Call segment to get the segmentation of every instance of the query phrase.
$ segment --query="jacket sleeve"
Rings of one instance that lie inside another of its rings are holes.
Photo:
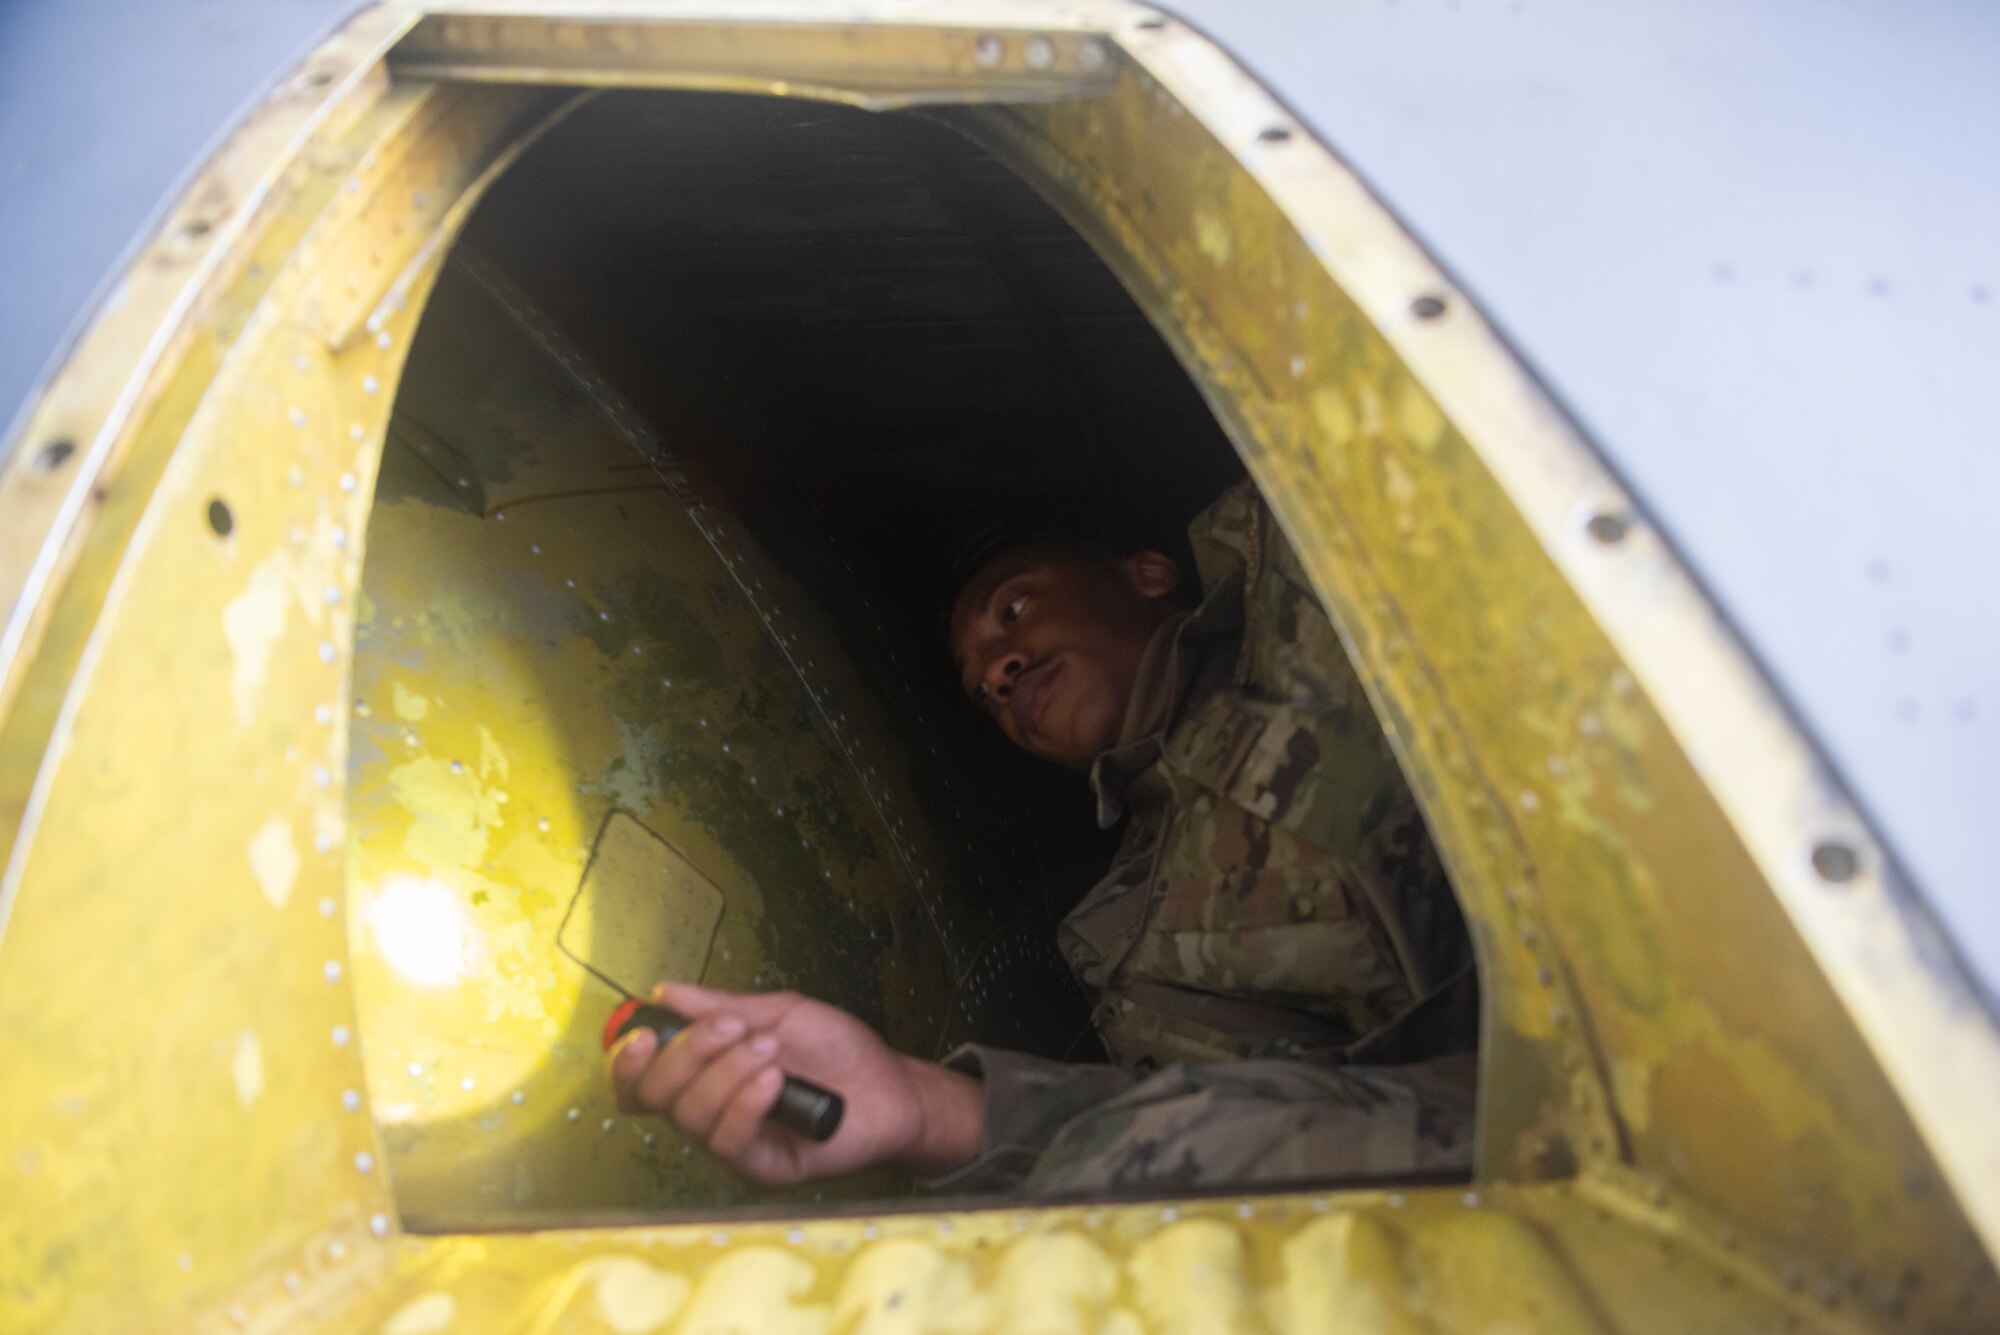
[[[984,1129],[979,1153],[964,1165],[926,1183],[931,1189],[957,1191],[998,1190],[1021,1185],[1058,1132],[1076,1117],[1130,1089],[1143,1075],[1104,1064],[1062,1062],[980,1045],[964,1045],[948,1056],[943,1063],[947,1068],[980,1078],[984,1089]]]
[[[1155,1072],[1129,1072],[1101,1065],[1071,1065],[1000,1050],[968,1046],[952,1054],[946,1065],[986,1079],[988,1119],[981,1151],[970,1163],[926,1185],[945,1190],[1025,1189],[1034,1196],[1098,1192],[1119,1187],[1175,1190],[1286,1185],[1333,1178],[1470,1170],[1477,1054],[1468,1052],[1404,1066],[1330,1067],[1295,1059],[1171,1065]]]

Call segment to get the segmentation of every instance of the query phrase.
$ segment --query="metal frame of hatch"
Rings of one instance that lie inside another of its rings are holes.
[[[255,110],[188,189],[35,406],[0,481],[0,582],[14,610],[0,636],[0,775],[23,799],[1,810],[0,1014],[16,1021],[4,1051],[54,1088],[80,1087],[108,1129],[154,1081],[229,1051],[235,1091],[202,1092],[163,1134],[173,1176],[132,1193],[108,1230],[72,1181],[32,1199],[46,1237],[93,1240],[59,1294],[69,1312],[186,1312],[200,1326],[396,1316],[494,1314],[532,1300],[556,1318],[588,1282],[631,1297],[630,1262],[648,1267],[662,1312],[745,1311],[835,1290],[872,1302],[871,1244],[908,1243],[885,1268],[939,1265],[1007,1312],[1008,1262],[971,1253],[1024,1234],[1063,1253],[1035,1273],[1077,1295],[1122,1265],[1147,1322],[1204,1299],[1187,1268],[1209,1266],[1235,1298],[1269,1289],[1284,1324],[1305,1329],[1362,1290],[1389,1295],[1477,1254],[1514,1277],[1463,1301],[1522,1302],[1566,1327],[1667,1302],[1850,1323],[1975,1320],[2000,1229],[2000,1134],[1977,1111],[2000,1090],[2000,1043],[1947,945],[1674,553],[1476,308],[1330,150],[1199,32],[1124,0],[829,5],[791,0],[708,7],[662,3],[387,6],[363,12]],[[936,109],[1038,185],[1100,248],[1190,367],[1336,612],[1474,919],[1488,1001],[1478,1190],[1315,1193],[1173,1203],[400,1240],[357,1088],[338,899],[345,656],[375,463],[403,352],[437,266],[480,193],[564,105],[545,85],[698,88]],[[70,995],[62,949],[111,933],[160,987],[173,1033],[133,1025],[79,1054],[42,1021]],[[1653,948],[1683,915],[1740,931],[1730,948],[1782,959],[1769,1029],[1747,1042],[1728,977]],[[1750,1140],[1828,1157],[1809,1172],[1781,1154],[1768,1198],[1689,1168],[1677,1142],[1723,1161],[1748,1120]],[[0,1098],[0,1133],[22,1145],[63,1140],[75,1108]],[[134,935],[128,884],[139,865],[177,899],[175,917]],[[109,781],[122,748],[174,761],[175,792]],[[260,884],[276,915],[249,925],[216,880]],[[1734,1102],[1706,1103],[1677,1083],[1694,1069],[1720,1072]],[[83,1134],[78,1163],[118,1163],[110,1132]],[[235,1036],[247,1005],[272,1032],[246,1047]],[[96,1084],[105,1065],[139,1075],[129,1090]],[[1309,1278],[1341,1258],[1347,1291]],[[1786,1191],[1836,1203],[1800,1212]]]

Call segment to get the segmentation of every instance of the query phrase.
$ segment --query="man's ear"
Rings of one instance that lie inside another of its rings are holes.
[[[1162,553],[1150,550],[1141,550],[1124,559],[1122,568],[1133,587],[1148,599],[1162,599],[1170,596],[1179,586],[1180,573],[1178,565],[1173,559]]]

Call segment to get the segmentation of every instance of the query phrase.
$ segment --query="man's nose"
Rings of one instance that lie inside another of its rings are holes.
[[[1009,651],[994,656],[987,665],[985,676],[985,685],[988,696],[996,701],[1005,700],[1010,696],[1017,678],[1027,665],[1026,656],[1018,651]]]

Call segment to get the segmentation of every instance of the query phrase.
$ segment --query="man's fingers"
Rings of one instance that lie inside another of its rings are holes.
[[[698,1019],[727,1008],[740,999],[737,994],[702,987],[688,983],[661,982],[652,989],[652,999],[690,1019]]]
[[[656,1055],[637,1083],[638,1104],[645,1110],[662,1113],[667,1111],[717,1054],[740,1040],[747,1028],[741,1017],[731,1014],[721,1014],[698,1020],[683,1030]]]
[[[797,1003],[797,995],[787,992],[753,993],[731,993],[684,983],[662,982],[653,989],[653,999],[692,1020],[724,1013],[740,1015],[753,1027],[768,1028],[777,1024]]]
[[[653,1031],[641,1028],[628,1032],[613,1049],[611,1060],[611,1076],[619,1107],[626,1112],[639,1111],[637,1085],[658,1050],[658,1041]]]
[[[672,1104],[672,1117],[686,1135],[707,1142],[725,1110],[747,1081],[775,1062],[778,1045],[774,1035],[760,1034],[749,1040],[733,1045],[715,1056]]]
[[[756,1070],[740,1084],[716,1120],[706,1142],[711,1152],[728,1161],[741,1163],[743,1167],[755,1171],[758,1166],[746,1161],[745,1154],[761,1132],[764,1119],[779,1098],[785,1076],[777,1065],[766,1065]]]

